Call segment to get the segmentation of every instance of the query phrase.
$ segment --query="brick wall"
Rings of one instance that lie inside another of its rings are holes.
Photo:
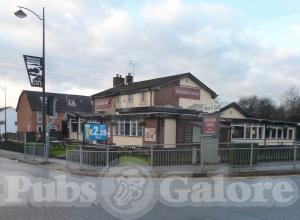
[[[33,113],[30,106],[27,96],[25,93],[22,93],[20,98],[19,100],[19,104],[17,114],[17,123],[18,121],[17,130],[19,132],[35,132],[36,126],[36,118],[36,114]]]
[[[42,122],[37,122],[37,113],[36,111],[32,111],[29,102],[28,98],[26,94],[27,93],[22,93],[20,98],[19,103],[17,114],[17,122],[18,120],[17,131],[20,132],[37,132],[37,126],[42,126]],[[57,114],[57,118],[54,125],[56,126],[57,130],[58,131],[62,131],[62,121],[64,118],[64,112],[58,112]],[[47,123],[48,121],[49,123],[50,119],[47,115]]]

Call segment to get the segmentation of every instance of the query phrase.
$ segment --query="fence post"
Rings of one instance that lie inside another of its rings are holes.
[[[204,142],[202,138],[201,142],[200,151],[201,169],[203,172],[204,168]]]
[[[252,168],[253,164],[253,158],[254,148],[253,143],[251,143],[250,154],[250,165]]]
[[[197,152],[195,147],[193,147],[192,150],[192,165],[195,165],[196,164]]]
[[[294,145],[294,153],[293,164],[295,170],[296,167],[297,153],[297,144],[295,140]]]
[[[106,145],[106,167],[109,168],[109,147],[110,146]]]
[[[66,164],[66,168],[68,168],[68,146],[66,143],[65,148],[65,156]]]
[[[26,149],[27,151],[26,147],[27,143],[26,137],[26,133],[24,133],[24,157],[26,161],[27,157],[27,154]]]
[[[35,160],[36,148],[34,143],[33,148],[33,160]]]
[[[153,145],[151,145],[150,151],[151,149],[150,156],[150,166],[153,167]]]
[[[82,152],[83,154],[82,149],[82,145],[80,145],[80,159],[79,157],[80,161],[80,169],[82,169],[83,165],[83,157]]]

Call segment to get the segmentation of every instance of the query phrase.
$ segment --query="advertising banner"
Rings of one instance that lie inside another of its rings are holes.
[[[111,98],[99,98],[101,99],[96,99],[95,102],[96,110],[99,110],[105,108],[109,108],[111,103]]]
[[[108,134],[107,129],[108,131],[107,125],[104,124],[88,123],[84,125],[84,136],[86,141],[106,141],[108,137]]]
[[[30,83],[32,87],[43,87],[43,59],[42,57],[38,57],[26,55],[23,55],[24,60]]]
[[[153,142],[156,141],[156,128],[145,128],[145,136],[144,134],[145,138],[145,141]]]
[[[200,89],[196,88],[183,87],[179,86],[175,86],[174,89],[174,96],[176,97],[183,98],[196,99],[200,99]]]
[[[217,135],[218,123],[218,119],[217,115],[210,115],[208,116],[203,116],[203,135]]]

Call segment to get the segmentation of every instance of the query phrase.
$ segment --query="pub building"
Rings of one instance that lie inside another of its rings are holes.
[[[92,95],[93,113],[72,112],[67,114],[69,133],[69,138],[83,141],[83,124],[87,122],[94,122],[103,123],[108,125],[108,143],[120,146],[137,145],[137,146],[150,145],[160,145],[166,148],[173,147],[177,144],[188,143],[198,143],[204,134],[203,129],[203,119],[209,114],[203,112],[203,107],[214,105],[217,94],[211,89],[190,73],[186,73],[136,82],[133,81],[133,77],[130,73],[124,77],[117,75],[113,78],[113,87],[99,93]],[[254,136],[261,139],[259,127],[261,123],[251,119],[247,118],[247,114],[236,103],[232,103],[224,107],[216,114],[220,113],[221,117],[220,124],[220,142],[224,141],[229,142],[233,140],[243,142],[254,140]],[[295,125],[282,122],[275,125],[278,127],[293,129],[293,134],[289,133],[289,140],[295,140]],[[236,129],[241,132],[240,123],[247,127],[244,128],[245,134],[236,136]],[[217,134],[217,125],[212,125],[212,130],[211,135]],[[280,129],[276,131],[276,137],[280,136]],[[251,138],[248,138],[249,134],[249,123],[250,127]],[[274,136],[273,129],[270,137]],[[264,121],[266,127],[269,122]],[[265,131],[264,134],[269,135]],[[253,132],[259,135],[254,135]]]

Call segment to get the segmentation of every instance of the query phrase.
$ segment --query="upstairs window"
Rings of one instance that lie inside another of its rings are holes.
[[[68,105],[70,106],[74,106],[72,107],[76,106],[75,100],[69,99],[68,100]]]
[[[117,107],[121,105],[121,97],[120,96],[116,96],[115,101],[115,103]]]
[[[130,94],[128,96],[128,103],[133,103],[133,96],[134,95]]]
[[[43,97],[41,95],[40,98],[41,103],[43,103]],[[47,104],[47,96],[45,96],[45,104]]]
[[[141,103],[139,104],[143,105],[146,105],[148,102],[147,92],[142,92],[140,96],[141,98],[140,99]]]
[[[37,122],[41,123],[42,121],[43,123],[43,112],[42,111],[38,111],[37,114]]]

